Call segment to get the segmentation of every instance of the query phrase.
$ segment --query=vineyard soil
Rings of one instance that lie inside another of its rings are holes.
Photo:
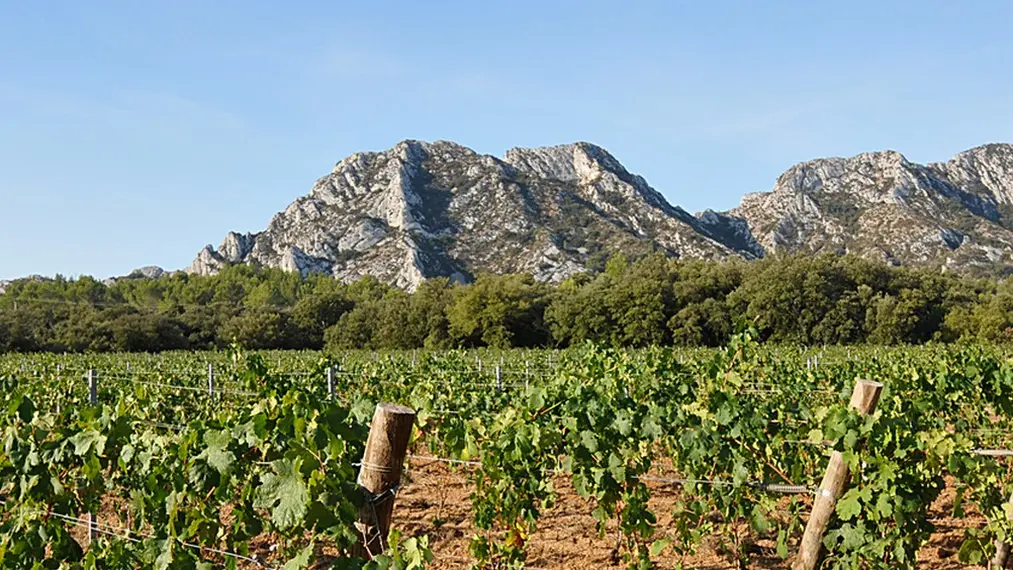
[[[468,497],[472,487],[465,473],[442,464],[417,461],[411,467],[411,482],[399,494],[394,516],[394,525],[409,535],[429,534],[436,558],[430,568],[438,570],[469,568],[468,543],[475,530],[471,523],[471,504]],[[575,493],[566,476],[560,476],[554,481],[560,493],[559,501],[540,519],[538,531],[531,538],[529,548],[529,568],[586,570],[625,567],[612,561],[614,529],[604,538],[599,537],[585,501]],[[963,540],[965,528],[984,525],[984,518],[970,511],[965,519],[952,519],[947,516],[955,494],[950,480],[946,490],[933,506],[931,515],[938,530],[919,553],[919,567],[928,570],[977,570],[985,566],[969,566],[958,561],[956,554]],[[702,570],[737,570],[736,566],[716,551],[717,540],[706,541],[698,554],[686,559],[686,567]],[[679,489],[652,483],[651,507],[658,516],[658,531],[662,534]],[[760,542],[758,551],[753,554],[750,568],[771,569],[787,568],[788,564],[775,555],[773,540]],[[658,560],[660,568],[672,568],[677,561],[670,553]]]
[[[475,530],[471,522],[470,483],[465,472],[439,463],[417,460],[412,462],[410,481],[398,495],[393,524],[407,535],[429,535],[436,558],[430,567],[434,570],[469,569],[468,543]],[[529,568],[587,570],[605,568],[625,568],[612,559],[614,529],[604,538],[598,537],[593,520],[587,514],[587,504],[576,494],[565,475],[555,479],[560,499],[541,519],[538,530],[530,540]],[[933,506],[931,513],[937,531],[919,553],[920,567],[929,570],[984,570],[985,566],[971,566],[960,563],[956,555],[964,536],[964,529],[984,525],[984,518],[971,511],[964,519],[948,518],[954,496],[953,481],[949,480],[946,490]],[[716,536],[706,541],[698,554],[685,560],[686,567],[701,570],[737,570],[736,566],[718,553]],[[663,534],[669,511],[679,496],[679,489],[661,484],[652,484],[651,507],[658,516],[658,532]],[[761,541],[752,556],[751,568],[768,569],[788,568],[788,564],[775,555],[773,541]],[[120,524],[124,507],[105,500],[98,521],[110,524]],[[277,562],[271,552],[272,536],[260,536],[253,548],[259,556],[270,563]],[[670,553],[657,560],[660,568],[672,568],[677,561]],[[86,529],[78,527],[71,532],[80,543],[87,544]],[[262,567],[251,563],[239,563],[239,569],[252,570]]]
[[[685,356],[662,349],[625,351],[590,345],[547,355],[516,353],[478,356],[468,353],[342,355],[341,359],[310,353],[265,355],[243,353],[40,357],[15,355],[0,361],[4,391],[3,502],[0,566],[87,568],[100,558],[111,568],[156,567],[173,570],[244,560],[230,567],[323,569],[346,560],[359,535],[354,524],[362,494],[355,481],[377,402],[396,402],[416,410],[416,426],[391,525],[405,538],[369,567],[421,570],[435,554],[434,568],[698,568],[702,569],[787,568],[786,556],[794,554],[832,448],[846,458],[851,475],[828,533],[824,569],[955,569],[992,556],[992,540],[1011,531],[1003,510],[1009,496],[1013,442],[1013,357],[984,347],[900,349],[859,354],[829,350],[815,355],[756,343],[752,331],[744,331],[725,349]],[[886,386],[874,414],[863,418],[847,405],[858,379],[872,379]],[[79,518],[97,510],[98,522],[121,537],[90,543],[85,561],[76,543],[88,543]],[[963,508],[953,509],[960,488]]]

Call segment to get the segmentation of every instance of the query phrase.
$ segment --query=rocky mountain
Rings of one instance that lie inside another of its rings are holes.
[[[961,153],[945,164],[915,165],[896,152],[867,153],[850,158],[819,159],[794,166],[782,175],[771,191],[746,195],[739,206],[729,212],[708,211],[695,215],[669,203],[641,177],[630,173],[607,151],[587,143],[508,151],[502,159],[477,153],[456,143],[405,141],[384,152],[357,153],[340,161],[330,174],[316,181],[311,191],[274,217],[262,233],[229,233],[218,248],[205,247],[186,271],[209,275],[232,263],[250,263],[306,273],[323,272],[347,281],[371,274],[386,282],[411,289],[430,276],[446,276],[465,282],[479,273],[529,273],[541,280],[557,282],[575,273],[599,268],[614,251],[638,253],[654,250],[677,257],[715,259],[734,257],[752,259],[776,253],[848,252],[898,263],[987,268],[1013,263],[1013,145],[988,145]]]
[[[111,277],[103,280],[103,284],[110,286],[120,281],[126,280],[143,279],[157,279],[163,277],[169,277],[180,272],[174,271],[167,271],[158,266],[151,265],[138,268],[133,270],[127,275]]]
[[[125,277],[129,279],[141,279],[139,278],[156,279],[165,276],[171,275],[176,272],[166,272],[162,267],[152,265],[135,269]]]
[[[250,263],[302,272],[324,272],[347,281],[371,274],[386,282],[411,289],[426,278],[440,275],[467,282],[480,272],[523,272],[545,281],[559,281],[575,273],[601,266],[612,252],[660,250],[671,256],[718,259],[734,255],[755,257],[763,254],[740,220],[698,218],[670,204],[641,177],[631,174],[605,150],[587,143],[508,151],[503,159],[477,153],[454,143],[405,141],[384,152],[357,153],[340,161],[330,174],[318,180],[308,195],[299,198],[271,220],[266,230],[252,234],[229,233],[219,248],[205,247],[187,271],[208,275],[231,263]],[[737,240],[717,239],[716,232],[737,233]]]
[[[828,158],[797,164],[780,176],[772,191],[746,195],[729,216],[744,220],[766,254],[781,252],[794,253],[847,252],[896,264],[919,264],[961,269],[1001,270],[1013,260],[1013,145],[991,144],[960,153],[948,162],[924,165],[912,163],[896,152],[865,153],[851,158]]]

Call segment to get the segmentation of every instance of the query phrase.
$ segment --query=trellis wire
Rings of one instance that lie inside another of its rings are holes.
[[[139,544],[142,540],[130,535],[140,536],[145,539],[157,539],[157,535],[135,531],[125,528],[51,511],[33,511],[34,515],[51,516],[89,530],[131,541]],[[240,554],[187,542],[180,541],[179,544],[186,547],[223,556],[253,563],[268,570],[278,570],[265,564],[260,560]],[[8,502],[0,499],[0,505],[7,506]]]
[[[732,487],[737,486],[742,486],[768,492],[790,494],[814,493],[818,491],[815,486],[795,485],[751,482],[737,483],[729,481],[702,479],[665,478],[645,475],[637,478],[642,481],[649,482],[684,485],[703,485]],[[457,464],[471,466],[482,466],[481,462],[431,456],[423,456],[408,454],[407,459],[438,463]]]

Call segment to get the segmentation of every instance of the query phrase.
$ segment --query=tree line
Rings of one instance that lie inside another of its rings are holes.
[[[738,327],[752,325],[766,341],[812,345],[835,344],[907,344],[967,341],[999,342],[1013,338],[1013,283],[932,269],[895,267],[851,256],[784,257],[752,261],[705,262],[650,255],[632,261],[617,254],[596,274],[578,274],[556,285],[537,282],[528,275],[481,275],[471,284],[457,284],[442,278],[426,280],[411,294],[368,277],[346,284],[322,275],[301,276],[295,273],[236,265],[214,276],[175,274],[158,278],[123,278],[107,285],[90,277],[18,280],[10,284],[0,299],[0,351],[153,351],[214,348],[236,343],[253,349],[387,349],[475,347],[563,347],[588,340],[626,348],[656,345],[716,346],[724,344]]]

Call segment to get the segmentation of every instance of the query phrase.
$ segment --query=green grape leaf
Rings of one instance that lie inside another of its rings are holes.
[[[613,424],[615,428],[621,435],[626,436],[630,435],[632,428],[632,423],[629,412],[623,411],[618,412]]]
[[[861,512],[861,505],[859,501],[860,495],[856,489],[852,489],[847,492],[838,502],[836,506],[836,511],[839,517],[843,520],[849,520],[857,517]]]
[[[296,556],[291,559],[283,566],[282,570],[301,570],[308,567],[311,563],[315,546],[311,544],[299,552]]]
[[[882,518],[890,517],[894,511],[894,507],[890,495],[886,493],[881,493],[877,500],[876,507],[877,511]]]
[[[160,540],[158,543],[160,550],[154,564],[156,570],[167,570],[171,567],[174,560],[172,546],[172,541],[168,540]]]
[[[786,560],[789,555],[788,543],[786,530],[782,528],[778,533],[776,543],[776,553],[782,560]]]
[[[660,555],[672,542],[672,540],[668,538],[663,538],[653,542],[650,548],[650,555],[656,557]]]
[[[36,410],[34,403],[30,398],[24,397],[19,403],[17,407],[19,418],[24,422],[30,422],[32,419]]]
[[[971,539],[968,539],[963,542],[958,552],[958,560],[963,563],[967,564],[976,565],[982,561],[985,556],[980,541]]]
[[[104,451],[107,439],[106,437],[96,430],[92,429],[86,429],[72,436],[68,441],[75,447],[75,455],[80,456],[86,455],[89,451],[94,450],[97,455],[101,455]]]
[[[207,446],[203,452],[196,459],[203,459],[210,466],[222,474],[227,473],[236,459],[232,452],[228,451],[228,447],[232,440],[230,433],[226,430],[221,431],[209,431],[204,434],[204,442]]]
[[[271,521],[281,529],[291,529],[302,522],[308,509],[307,504],[309,498],[308,491],[300,473],[302,458],[297,458],[293,460],[283,459],[273,462],[274,473],[265,474],[261,476],[261,486],[257,489],[254,507],[259,508],[271,508]]]

